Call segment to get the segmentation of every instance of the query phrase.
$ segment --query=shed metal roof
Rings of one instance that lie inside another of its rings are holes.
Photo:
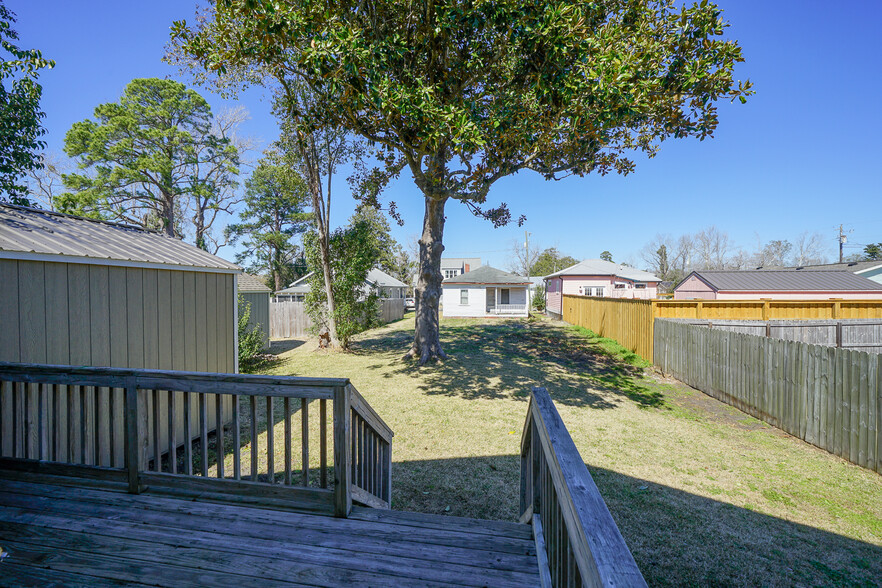
[[[165,266],[172,269],[235,273],[241,271],[238,266],[178,239],[169,237],[159,232],[121,224],[89,219],[48,211],[10,205],[0,205],[0,258],[22,259],[110,265]]]
[[[817,292],[868,291],[882,291],[882,285],[848,271],[816,271],[802,270],[798,271],[786,270],[734,270],[730,271],[720,270],[704,270],[690,273],[697,276],[718,291],[794,291]]]
[[[255,292],[260,293],[265,292],[267,293],[272,292],[271,288],[267,287],[262,278],[247,273],[243,273],[238,276],[238,288],[239,292]]]
[[[660,278],[648,272],[620,264],[599,259],[586,259],[574,265],[552,274],[545,276],[545,279],[561,276],[614,276],[635,281],[646,282],[661,282]]]
[[[528,285],[529,281],[525,277],[503,271],[492,267],[488,265],[484,265],[477,269],[444,280],[443,285],[464,284],[509,284]]]
[[[843,271],[843,270],[859,274],[877,268],[882,267],[882,260],[876,260],[872,261],[864,261],[809,265],[792,267],[756,268],[762,271]]]

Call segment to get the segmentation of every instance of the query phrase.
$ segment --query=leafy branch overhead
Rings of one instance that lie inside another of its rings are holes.
[[[332,7],[316,0],[293,3],[253,0],[217,2],[215,19],[208,28],[190,29],[182,21],[173,28],[177,39],[212,72],[258,66],[278,76],[303,77],[324,97],[303,114],[318,124],[342,125],[400,157],[428,196],[447,196],[469,202],[473,211],[497,222],[507,222],[506,207],[483,208],[490,187],[500,178],[523,169],[535,170],[550,179],[595,172],[629,173],[635,166],[627,152],[641,151],[653,156],[665,137],[711,137],[717,125],[717,99],[742,99],[751,93],[751,83],[733,81],[733,66],[743,58],[737,42],[722,38],[726,26],[717,7],[707,2],[677,9],[675,2],[490,2],[462,3],[338,2]],[[440,155],[445,169],[432,168]]]

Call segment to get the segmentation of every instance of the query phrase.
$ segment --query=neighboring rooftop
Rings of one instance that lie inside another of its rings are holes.
[[[844,270],[835,271],[785,270],[706,270],[691,272],[678,286],[691,276],[695,275],[718,291],[793,291],[816,292],[866,291],[882,291],[882,285],[866,278]]]
[[[83,218],[44,210],[0,204],[0,258],[27,259],[110,265],[126,265],[169,266],[173,269],[198,269],[235,274],[240,270],[238,266],[187,243],[155,231],[122,224]]]
[[[870,261],[863,261],[823,264],[798,266],[792,267],[761,267],[756,269],[762,271],[848,271],[854,273],[860,273],[878,267],[882,267],[882,260],[874,260]]]
[[[510,273],[485,265],[469,272],[464,273],[452,278],[444,279],[443,284],[511,284],[526,285],[530,283],[525,277]]]
[[[471,270],[478,269],[481,265],[481,258],[448,258],[442,257],[441,262],[441,266],[442,270],[446,268],[462,268],[468,265]]]
[[[408,287],[403,282],[379,269],[375,268],[370,270],[365,281],[377,287]]]
[[[545,276],[545,279],[561,276],[607,276],[611,275],[626,279],[643,282],[660,282],[661,279],[650,273],[639,269],[624,265],[599,259],[586,259],[574,265],[555,273]]]
[[[264,280],[260,277],[246,273],[242,273],[238,278],[238,288],[239,292],[272,292],[272,289],[266,286]]]

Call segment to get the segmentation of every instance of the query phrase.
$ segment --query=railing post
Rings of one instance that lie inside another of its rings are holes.
[[[134,378],[127,378],[125,390],[125,466],[128,478],[128,492],[135,494],[142,492],[139,473],[140,468],[139,457],[139,426],[138,396]]]
[[[349,443],[351,424],[350,396],[348,386],[334,387],[334,424],[333,428],[334,448],[335,507],[335,517],[347,518],[352,508],[351,482],[350,480],[351,456]]]

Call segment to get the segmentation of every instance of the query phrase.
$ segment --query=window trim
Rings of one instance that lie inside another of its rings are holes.
[[[469,289],[460,289],[460,299],[459,306],[469,306]]]

